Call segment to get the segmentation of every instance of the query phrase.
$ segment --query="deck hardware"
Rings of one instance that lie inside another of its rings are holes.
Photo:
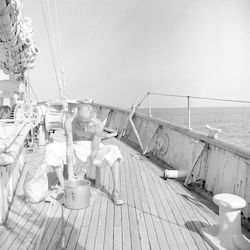
[[[160,126],[159,125],[155,128],[155,132],[153,133],[152,134],[146,146],[145,147],[145,148],[142,154],[145,155],[147,153],[148,147],[150,143],[154,137],[156,133],[158,130],[158,129]]]
[[[200,140],[199,142],[197,146],[200,146],[201,145],[200,150],[200,151],[197,156],[196,160],[195,160],[193,165],[190,171],[189,172],[187,177],[186,178],[185,183],[184,181],[184,186],[187,186],[188,184],[189,178],[190,178],[197,163],[200,157],[201,156],[206,145],[207,144],[202,143],[204,144],[199,144],[200,143],[202,142]]]
[[[163,148],[163,138],[162,137],[158,137],[156,143],[156,150],[159,151]]]
[[[196,139],[193,141],[188,142],[190,143],[193,144],[191,143],[196,143],[197,144],[201,142],[200,140]]]
[[[126,131],[128,128],[129,121],[131,124],[131,121],[137,108],[135,105],[139,96],[139,94],[138,94],[133,104],[124,124],[121,129],[120,134],[119,132],[118,138],[120,141],[121,137],[123,137],[124,136]],[[133,124],[133,121],[132,122]],[[132,127],[132,124],[131,125]]]
[[[209,138],[216,139],[218,138],[218,133],[222,132],[221,131],[221,129],[219,129],[213,128],[207,125],[204,127],[209,131],[208,136]]]
[[[164,179],[171,178],[180,178],[187,177],[189,173],[189,171],[187,170],[164,170]]]
[[[169,138],[167,134],[165,132],[163,135],[157,138],[156,145],[156,150],[162,154],[163,155],[165,155],[167,153],[169,145]]]
[[[211,227],[202,227],[201,232],[202,236],[213,246],[217,249],[224,250],[234,249],[249,250],[250,248],[250,242],[247,238],[242,235],[241,228],[241,209],[246,206],[246,201],[242,198],[236,195],[225,193],[214,195],[213,199],[214,203],[219,206],[219,224]]]

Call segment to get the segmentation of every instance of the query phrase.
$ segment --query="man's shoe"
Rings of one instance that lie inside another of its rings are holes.
[[[123,199],[121,197],[118,191],[113,191],[112,195],[112,199],[114,203],[114,204],[118,206],[119,205],[123,205],[124,203]]]

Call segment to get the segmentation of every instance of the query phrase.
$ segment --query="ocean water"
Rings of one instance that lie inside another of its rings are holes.
[[[226,140],[231,142],[245,147],[250,148],[250,107],[209,107],[203,108],[191,108],[190,113],[191,121],[191,125],[190,127],[194,130],[202,132],[206,134],[209,132],[205,128],[206,124],[211,127],[221,129],[221,133],[219,133],[219,138]],[[184,127],[188,127],[188,114],[187,108],[154,108],[151,112],[152,116]],[[149,114],[148,109],[138,109],[138,112],[145,114]]]

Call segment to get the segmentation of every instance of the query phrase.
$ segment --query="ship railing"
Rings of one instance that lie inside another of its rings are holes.
[[[4,143],[0,143],[0,153],[4,153],[11,146],[18,136],[23,129],[26,124],[26,122],[22,120],[21,120],[16,121],[15,119],[15,123],[21,123],[21,125],[16,124],[15,128],[16,128],[17,125],[17,129],[14,129],[13,130],[3,142]],[[1,119],[0,124],[6,123],[9,123],[14,122],[10,119],[4,119],[6,120],[2,120]],[[0,160],[0,165],[3,165],[1,161],[1,157]]]
[[[40,121],[40,116],[34,112],[32,106],[27,112],[23,112],[19,115],[17,115],[17,119],[0,119],[0,136],[1,134],[0,143],[0,183],[4,184],[0,186],[0,192],[2,195],[0,198],[0,226],[5,223],[9,208],[19,179],[24,166],[24,150],[25,142],[30,132]]]
[[[138,107],[140,106],[143,101],[147,98],[148,98],[148,104],[149,116],[152,117],[152,107],[150,95],[151,97],[152,95],[159,96],[174,97],[181,98],[185,98],[187,101],[187,119],[188,123],[187,126],[188,129],[191,129],[191,99],[209,100],[214,101],[228,102],[241,103],[246,103],[250,104],[250,101],[240,100],[223,99],[217,98],[210,98],[193,96],[175,95],[171,94],[159,93],[152,92],[148,92],[145,96],[137,106]]]
[[[2,195],[0,198],[0,225],[4,224],[6,217],[8,213],[9,207],[12,201],[14,193],[24,165],[23,154],[24,143],[30,131],[31,127],[26,121],[22,120],[13,120],[0,120],[1,137],[2,136],[6,135],[6,138],[2,137],[0,144],[0,183],[4,184],[0,186],[0,191]]]
[[[246,219],[250,219],[250,188],[249,170],[250,164],[250,148],[239,145],[220,138],[216,139],[207,134],[181,126],[165,120],[156,118],[139,112],[133,112],[137,105],[132,105],[131,110],[95,103],[91,103],[96,113],[96,117],[100,119],[106,127],[111,129],[118,128],[118,140],[119,138],[130,145],[134,145],[137,149],[141,148],[141,152],[145,157],[154,159],[161,164],[167,171],[172,170],[172,176],[167,175],[164,170],[164,177],[174,178],[174,174],[177,173],[176,178],[180,177],[179,173],[185,173],[185,180],[184,185],[192,184],[205,190],[211,194],[226,193],[237,195],[246,200],[246,205],[242,212]]]

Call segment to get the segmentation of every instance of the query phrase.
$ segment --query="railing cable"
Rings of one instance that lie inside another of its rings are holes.
[[[167,96],[179,97],[188,98],[198,99],[211,100],[219,101],[234,102],[246,103],[250,103],[250,101],[246,101],[242,100],[244,101],[236,100],[225,99],[215,98],[211,98],[203,97],[191,96],[175,95],[161,93],[157,93],[149,92],[148,94],[156,95]]]

